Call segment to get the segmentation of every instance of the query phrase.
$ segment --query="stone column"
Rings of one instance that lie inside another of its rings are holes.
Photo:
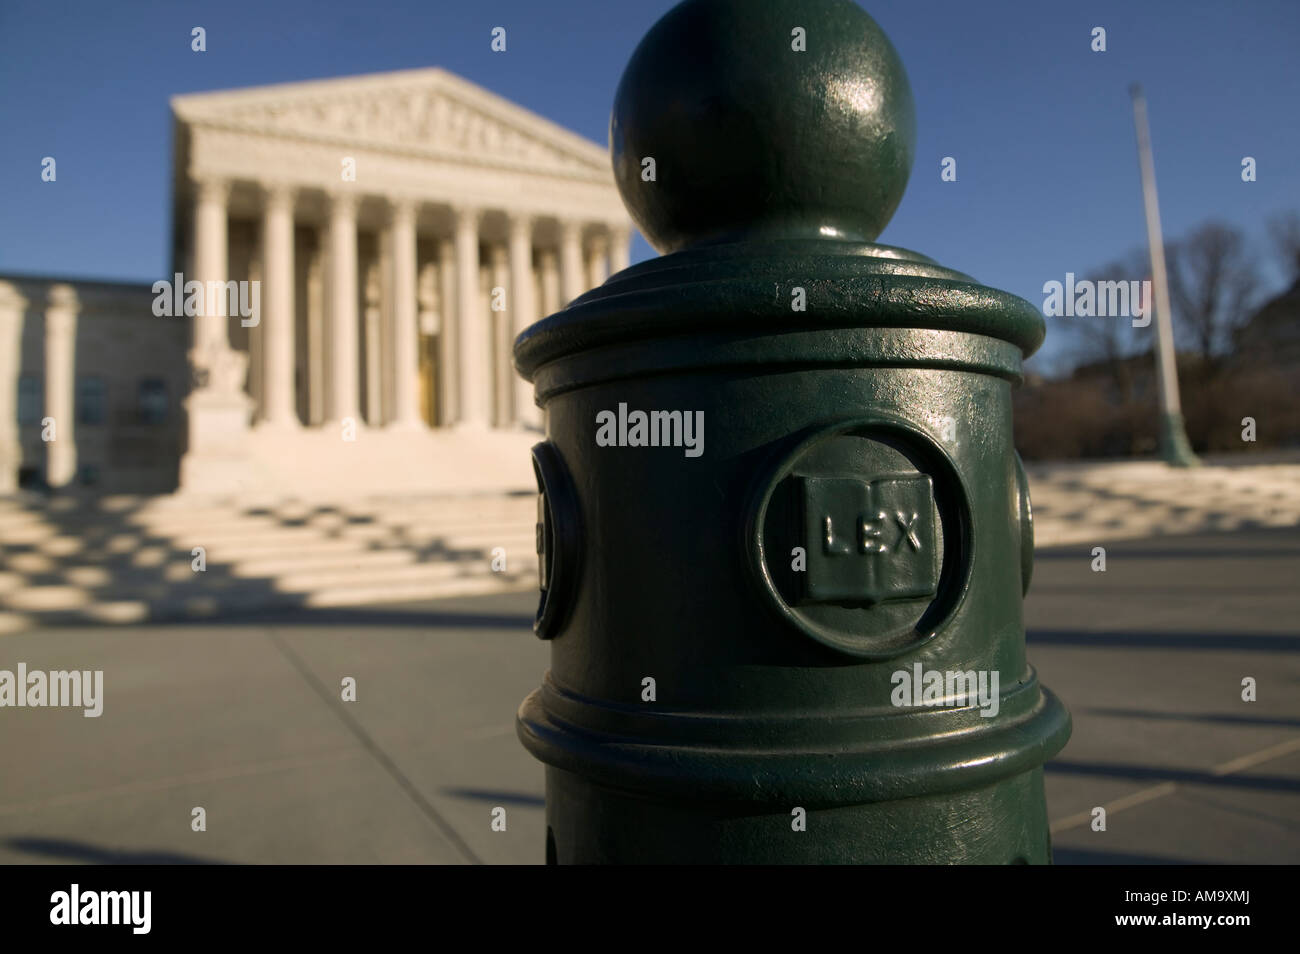
[[[356,220],[358,197],[352,192],[337,192],[330,196],[329,239],[330,285],[328,299],[330,335],[327,413],[331,425],[337,425],[349,417],[359,424],[358,303],[357,225]]]
[[[374,259],[368,262],[364,269],[361,331],[364,336],[365,354],[365,420],[368,426],[379,427],[385,423],[383,385],[386,379],[384,371],[384,350],[388,345],[389,336],[384,332],[382,286],[383,257],[382,253]]]
[[[560,274],[557,253],[547,248],[539,253],[540,279],[540,286],[543,315],[548,316],[557,313],[564,305],[560,289]],[[547,411],[541,411],[541,426],[543,431],[547,431]]]
[[[511,336],[513,300],[517,292],[513,284],[507,247],[493,244],[490,254],[491,267],[488,321],[491,329],[492,343],[489,363],[493,386],[493,410],[492,419],[494,426],[505,427],[510,424],[513,414],[513,389],[509,374],[508,357]],[[499,288],[504,292],[503,311],[492,310],[496,299],[494,290]]]
[[[265,419],[266,409],[266,362],[262,304],[260,297],[265,288],[265,248],[260,234],[256,239],[247,263],[247,279],[250,295],[253,287],[258,289],[258,302],[249,301],[250,315],[247,320],[257,322],[239,329],[245,335],[248,372],[246,386],[253,410],[253,418],[260,421]],[[237,307],[232,313],[238,327],[245,320]]]
[[[482,313],[479,295],[479,258],[478,235],[479,210],[457,207],[455,214],[455,243],[457,299],[457,335],[460,343],[459,362],[460,394],[458,424],[472,428],[488,428],[491,418],[492,376],[490,364],[491,344],[491,325]]]
[[[224,286],[228,279],[227,205],[229,184],[216,179],[199,182],[194,220],[194,279],[204,283],[204,315],[192,319],[195,323],[194,342],[190,357],[194,375],[193,388],[184,401],[188,429],[187,448],[180,467],[180,487],[183,492],[214,494],[236,492],[247,478],[249,462],[247,440],[251,400],[245,390],[249,356],[230,347],[228,328],[228,295]]]
[[[459,380],[458,367],[459,347],[456,296],[456,267],[454,243],[447,238],[438,242],[438,271],[439,275],[438,294],[439,322],[438,361],[440,408],[440,424],[450,425],[459,419]]]
[[[307,264],[305,288],[306,292],[307,384],[307,423],[313,427],[322,427],[328,414],[327,395],[327,383],[328,315],[326,305],[324,232],[317,227]]]
[[[75,439],[75,349],[78,303],[76,293],[70,285],[58,284],[50,288],[45,317],[44,353],[45,359],[45,417],[52,420],[52,428],[42,421],[42,437],[49,431],[53,439],[46,442],[46,481],[52,487],[62,487],[72,482],[76,474],[77,458]]]
[[[295,192],[288,187],[275,186],[267,190],[262,225],[263,229],[264,281],[260,329],[263,343],[263,409],[264,425],[274,427],[297,427],[295,384],[296,353],[294,341],[295,318],[294,211]]]
[[[417,364],[418,378],[418,406],[421,427],[438,427],[446,410],[442,407],[443,371],[440,354],[426,354],[424,338],[432,335],[435,347],[441,346],[442,334],[438,284],[439,264],[436,258],[426,254],[417,254],[416,285]],[[417,250],[422,251],[427,248],[417,240]]]
[[[526,216],[512,216],[509,223],[509,249],[511,284],[511,332],[504,357],[504,372],[510,382],[514,408],[513,421],[520,426],[540,426],[541,412],[533,403],[533,387],[514,371],[512,358],[513,342],[522,331],[538,319],[534,284],[532,242],[532,221]]]
[[[397,200],[392,204],[391,233],[391,246],[393,258],[393,293],[394,297],[392,355],[394,399],[392,425],[404,428],[421,428],[422,422],[419,407],[419,330],[417,324],[417,293],[416,282],[417,266],[416,211],[414,203],[408,200]]]
[[[0,494],[13,493],[18,487],[17,476],[21,460],[16,401],[21,361],[22,328],[28,302],[11,283],[0,281]]]
[[[572,221],[561,222],[560,264],[561,276],[561,294],[565,305],[587,290],[584,284],[582,245],[581,246],[582,228],[580,223]]]
[[[228,221],[227,204],[231,186],[227,181],[212,179],[198,183],[194,219],[194,267],[197,274],[189,277],[203,283],[203,315],[195,318],[193,348],[201,369],[217,353],[230,350],[226,316],[228,297],[224,291],[224,284],[228,279]]]
[[[602,235],[592,236],[588,244],[587,257],[587,283],[589,288],[598,287],[608,276],[608,246],[607,239]]]
[[[612,226],[610,232],[610,268],[612,273],[617,273],[629,267],[630,245],[630,229],[624,226]]]
[[[539,265],[541,277],[542,301],[542,314],[549,316],[560,310],[564,303],[561,296],[559,270],[556,252],[550,249],[544,249],[539,252]]]
[[[393,239],[390,216],[389,224],[377,234],[376,249],[376,264],[378,276],[380,346],[378,353],[378,374],[380,396],[381,422],[386,426],[393,424],[396,419],[395,414],[394,360],[395,296]]]

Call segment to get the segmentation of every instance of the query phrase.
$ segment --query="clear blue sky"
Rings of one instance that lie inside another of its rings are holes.
[[[1300,206],[1300,0],[1093,0],[1077,3],[1036,0],[873,0],[863,3],[901,53],[916,97],[919,134],[916,166],[902,204],[880,241],[920,250],[947,265],[1041,305],[1043,283],[1101,265],[1145,243],[1128,84],[1137,79],[1147,90],[1166,239],[1212,218],[1243,228],[1267,257],[1263,222],[1273,212]],[[0,0],[0,271],[151,282],[166,271],[170,146],[168,97],[178,93],[435,65],[442,66],[605,146],[611,97],[625,62],[644,31],[673,4],[667,0],[348,0],[230,0],[195,2]],[[57,183],[40,182],[40,160],[50,154],[58,159]],[[1242,183],[1240,160],[1249,154],[1258,160],[1258,182]],[[1107,53],[1090,51],[1090,32],[1097,25],[1107,29]],[[940,182],[940,159],[958,159],[958,182]],[[490,29],[507,28],[508,52],[490,52]],[[207,53],[190,52],[190,29],[207,29]],[[654,254],[638,237],[632,260]],[[1282,279],[1270,262],[1265,274],[1274,289]]]

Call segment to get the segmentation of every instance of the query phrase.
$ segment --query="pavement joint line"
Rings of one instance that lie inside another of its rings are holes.
[[[334,754],[260,762],[188,773],[49,797],[26,803],[0,804],[0,816],[20,814],[52,807],[69,806],[115,796],[141,794],[208,782],[216,782],[303,768],[362,757],[363,753],[352,750],[340,750]]]
[[[1173,793],[1177,787],[1174,782],[1166,782],[1141,790],[1102,806],[1107,816],[1123,810]],[[1051,824],[1049,832],[1053,835],[1092,821],[1094,809],[1089,809]]]
[[[515,734],[516,726],[512,723],[505,725],[489,725],[468,731],[462,735],[460,741],[475,741]]]
[[[269,639],[358,740],[367,751],[392,778],[450,844],[472,864],[484,863],[456,830],[405,774],[387,752],[374,740],[360,723],[336,701],[331,691],[306,665],[274,627],[268,627],[267,632]]]
[[[1246,755],[1222,764],[1210,770],[1210,774],[1217,776],[1224,776],[1285,755],[1300,749],[1300,736],[1294,738],[1258,752]]]
[[[1219,778],[1300,750],[1300,736],[1223,763],[1208,770],[1208,774]],[[1107,816],[1119,811],[1171,794],[1179,788],[1176,782],[1164,782],[1146,789],[1142,789],[1102,806]],[[1092,821],[1093,808],[1051,823],[1049,832],[1053,835]]]

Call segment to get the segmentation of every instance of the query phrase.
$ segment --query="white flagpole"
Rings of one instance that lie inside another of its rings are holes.
[[[1160,399],[1160,454],[1170,466],[1195,466],[1198,462],[1187,439],[1181,411],[1165,258],[1145,100],[1139,85],[1134,83],[1130,89],[1133,102],[1153,285],[1156,329],[1156,360]]]

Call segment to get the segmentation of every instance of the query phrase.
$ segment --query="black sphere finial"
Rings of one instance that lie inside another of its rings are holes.
[[[698,243],[753,238],[840,238],[870,242],[883,230],[903,195],[915,151],[915,117],[911,90],[898,53],[873,19],[850,0],[685,0],[656,23],[635,50],[619,84],[611,117],[610,144],[616,180],[625,205],[647,239],[661,252],[676,251]]]

